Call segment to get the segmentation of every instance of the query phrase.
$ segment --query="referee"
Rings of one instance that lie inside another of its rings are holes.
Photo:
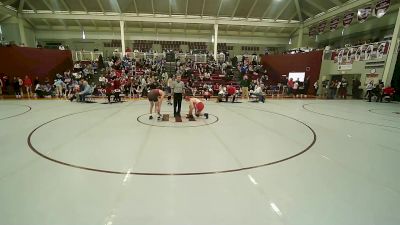
[[[172,84],[173,101],[174,107],[174,117],[181,117],[180,113],[181,111],[182,96],[185,87],[184,82],[181,81],[181,77],[179,74],[176,78],[176,79]]]

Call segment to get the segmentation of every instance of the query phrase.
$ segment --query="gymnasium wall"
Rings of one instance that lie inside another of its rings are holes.
[[[288,77],[289,72],[305,72],[305,76],[310,78],[309,88],[308,93],[312,88],[314,83],[319,80],[320,73],[323,53],[322,51],[315,51],[313,52],[297,54],[293,54],[271,55],[263,56],[262,61],[263,66],[268,70],[269,80],[273,83],[277,83],[282,81],[282,75],[287,75]]]
[[[73,68],[72,56],[70,51],[64,51],[48,49],[41,49],[25,47],[0,47],[0,58],[3,60],[0,60],[0,74],[9,76],[9,77],[30,75],[32,78],[38,75],[40,79],[43,79],[48,76],[51,80],[55,75],[57,73],[62,73]]]
[[[372,63],[376,65],[374,68],[377,75],[377,79],[382,79],[384,71],[384,65],[388,56],[383,56],[383,58],[374,60],[364,61],[353,61],[351,69],[347,70],[338,70],[338,64],[331,60],[323,60],[322,63],[320,77],[319,82],[321,87],[321,85],[324,80],[331,80],[332,75],[339,75],[345,77],[348,81],[350,85],[347,87],[349,88],[348,93],[350,93],[352,81],[355,78],[359,78],[361,83],[361,89],[365,90],[366,86],[367,78],[367,74],[371,73],[372,68],[368,68],[367,63]],[[322,89],[319,90],[322,91]]]

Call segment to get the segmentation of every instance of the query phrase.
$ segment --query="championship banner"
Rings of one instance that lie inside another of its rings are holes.
[[[374,11],[374,15],[378,18],[380,18],[385,15],[388,10],[390,6],[390,0],[378,0],[375,7]]]
[[[359,24],[360,23],[362,23],[366,21],[370,14],[372,14],[372,8],[371,6],[367,6],[367,7],[359,9],[358,10],[357,16]]]
[[[326,21],[323,21],[319,23],[318,28],[318,33],[320,33],[320,34],[324,32],[326,27],[327,23]]]
[[[330,21],[330,31],[335,31],[337,29],[340,22],[340,18],[338,17],[335,18]]]
[[[343,21],[343,26],[346,27],[350,26],[351,22],[352,23],[354,16],[355,13],[353,12],[348,12],[344,14]]]

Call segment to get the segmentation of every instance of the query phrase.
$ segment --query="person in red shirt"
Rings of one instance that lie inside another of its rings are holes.
[[[293,78],[290,78],[287,83],[288,89],[288,95],[291,95],[293,92],[294,83]]]
[[[115,102],[121,102],[120,94],[121,92],[121,83],[119,79],[120,78],[116,78],[113,83],[113,89]]]
[[[382,102],[382,98],[389,102],[391,101],[393,96],[395,92],[395,89],[392,87],[385,87],[383,90],[383,95],[381,97],[380,102]]]
[[[32,91],[32,80],[28,77],[30,76],[25,76],[23,83],[23,84],[26,89],[26,91],[27,93],[29,99],[32,94],[33,96]]]
[[[109,104],[111,104],[112,87],[112,84],[109,82],[107,83],[106,84],[105,91],[108,101]]]
[[[234,103],[236,98],[237,91],[235,87],[231,85],[228,85],[227,88],[227,92],[225,98],[227,103],[229,98],[231,95],[232,97],[232,103]]]
[[[197,117],[204,115],[205,118],[208,119],[208,113],[203,113],[203,111],[205,107],[204,103],[200,100],[196,98],[191,98],[190,96],[186,96],[185,99],[185,101],[189,102],[189,112],[187,116],[187,118],[194,118],[193,115],[193,110]]]

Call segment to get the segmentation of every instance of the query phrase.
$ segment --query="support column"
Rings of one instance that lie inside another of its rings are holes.
[[[125,52],[126,48],[125,47],[125,41],[124,26],[124,21],[121,20],[120,22],[121,38],[121,42],[122,54],[121,58],[123,58],[125,56]]]
[[[302,24],[299,29],[299,34],[298,39],[297,48],[304,47],[302,46],[303,44],[303,38],[304,32],[304,28],[303,24]]]
[[[218,52],[217,52],[218,36],[218,24],[214,24],[214,58],[217,62],[217,56]]]
[[[398,49],[398,41],[400,30],[400,8],[399,8],[396,22],[394,30],[388,55],[386,62],[383,76],[382,81],[383,81],[385,86],[390,86],[391,84],[396,63],[398,54],[397,47]]]
[[[29,46],[28,45],[25,32],[24,25],[24,20],[22,18],[18,18],[18,22],[20,37],[20,42],[24,44],[25,46]]]

